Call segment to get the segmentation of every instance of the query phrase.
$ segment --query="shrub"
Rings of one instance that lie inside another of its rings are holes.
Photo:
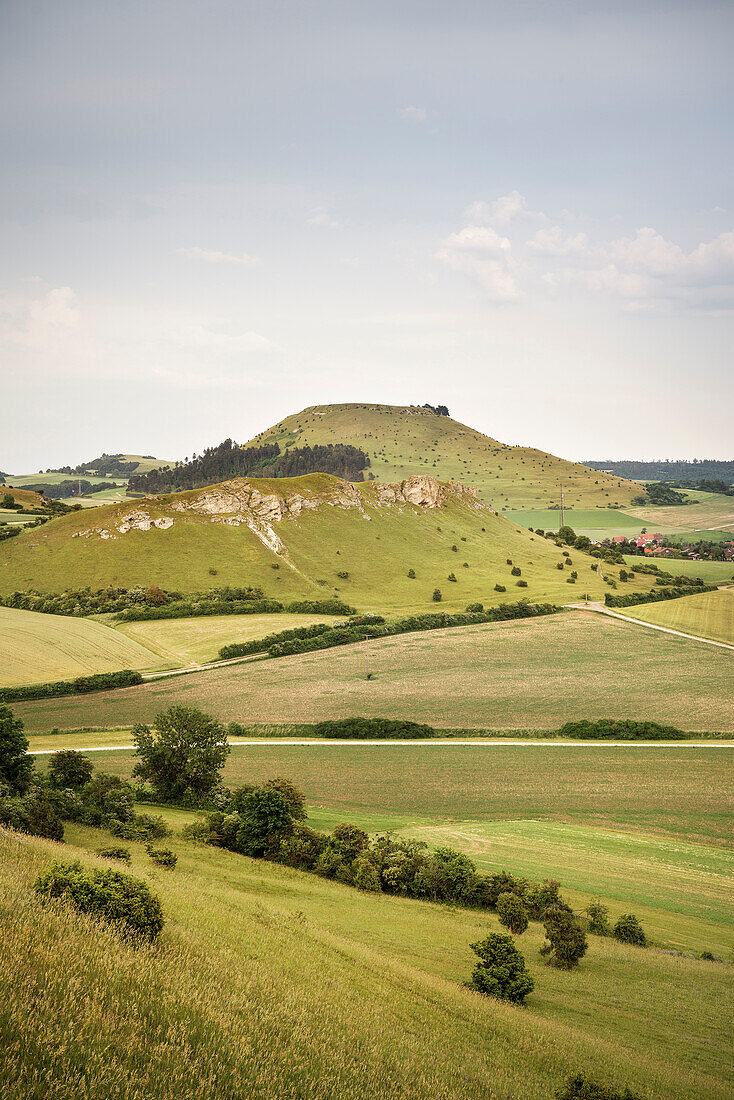
[[[448,576],[448,581],[452,582],[456,582],[457,579],[454,573],[450,573]]]
[[[527,587],[527,581],[523,579],[521,579],[516,582],[516,586],[521,587]]]
[[[512,566],[513,564],[513,559],[508,559],[510,558],[506,559],[506,564]]]
[[[592,933],[597,935],[606,936],[610,934],[611,930],[608,918],[609,911],[608,907],[604,906],[600,899],[596,899],[588,905],[585,911],[588,918],[588,930]]]
[[[432,727],[404,720],[377,718],[350,717],[341,719],[321,721],[314,726],[314,735],[328,738],[354,740],[361,739],[411,739],[432,737],[435,731]]]
[[[17,831],[62,842],[64,835],[64,826],[56,808],[42,787],[32,786],[22,795],[0,797],[0,822]]]
[[[453,546],[452,544],[451,550],[454,552],[458,552],[458,548],[456,544],[454,544]]]
[[[526,887],[523,897],[530,918],[534,920],[541,920],[549,909],[554,908],[564,909],[570,912],[569,908],[560,895],[560,883],[556,880],[545,879],[542,883]]]
[[[522,1003],[524,999],[534,988],[534,980],[527,970],[523,956],[517,949],[511,936],[498,933],[492,933],[485,939],[470,946],[480,960],[475,966],[468,987],[478,992],[515,1003]]]
[[[302,821],[307,818],[307,814],[304,794],[297,786],[285,777],[274,777],[265,782],[264,789],[278,791],[283,797],[288,805],[291,817],[295,821]]]
[[[646,720],[618,719],[599,719],[567,722],[558,731],[559,736],[575,739],[591,739],[654,740],[685,739],[689,735],[671,726],[665,726],[655,722]]]
[[[92,762],[80,752],[75,750],[59,750],[51,756],[49,767],[49,781],[53,786],[61,788],[77,788],[82,787],[91,780],[93,772]]]
[[[587,950],[588,946],[584,932],[579,923],[567,908],[554,907],[546,911],[544,922],[546,941],[541,948],[541,954],[548,957],[548,964],[561,969],[571,969],[576,967]]]
[[[97,849],[97,855],[103,858],[114,859],[125,863],[129,865],[131,862],[131,854],[129,849],[125,847],[112,845],[113,846],[107,846]]]
[[[564,567],[564,562],[560,562],[556,564],[557,571],[558,570],[563,571]]]
[[[415,570],[411,568],[412,569],[409,569],[407,573],[407,577],[411,579],[415,579],[416,575]]]
[[[526,909],[522,899],[513,893],[502,893],[497,900],[497,912],[500,923],[515,935],[521,935],[528,927],[528,918]]]
[[[433,592],[432,598],[434,602],[441,602],[442,598],[442,594],[440,589],[436,588]]]
[[[150,782],[159,796],[165,801],[180,800],[195,802],[211,794],[219,781],[219,774],[230,751],[224,725],[195,708],[178,705],[156,715],[152,732],[148,726],[136,724],[132,732],[139,760],[132,774]]]
[[[622,1092],[613,1087],[601,1084],[587,1077],[582,1072],[569,1078],[567,1082],[556,1091],[555,1096],[556,1100],[643,1100],[639,1093],[634,1093],[626,1088]]]
[[[484,611],[484,605],[478,602],[467,605],[466,610],[467,613],[480,613]]]
[[[238,851],[253,857],[262,856],[271,843],[290,831],[293,821],[288,802],[280,790],[256,788],[247,793],[241,804],[240,816],[241,820],[235,839]]]
[[[363,854],[355,859],[353,867],[353,882],[355,887],[362,890],[372,892],[381,892],[381,886],[380,879],[377,868],[370,858]]]
[[[337,577],[341,579],[348,579],[350,575],[348,571],[340,571],[338,572],[337,573]]]
[[[646,935],[636,916],[632,914],[625,914],[618,919],[612,931],[614,938],[621,942],[646,947],[647,943]]]
[[[497,592],[503,592],[507,591],[505,586],[500,584],[496,584],[493,589]]]
[[[511,570],[511,575],[514,576],[520,576],[521,574],[521,568],[518,566],[514,566]]]
[[[37,878],[33,889],[43,899],[64,898],[80,911],[113,923],[125,931],[131,931],[151,941],[158,937],[164,924],[160,902],[143,881],[125,873],[112,870],[85,869],[79,861],[67,862],[53,861],[48,870]]]
[[[23,722],[15,717],[10,707],[0,703],[0,792],[4,788],[12,795],[25,793],[30,786],[33,774],[33,762],[27,751],[29,743],[25,735]]]
[[[167,868],[172,869],[176,866],[178,857],[172,850],[165,848],[161,848],[157,849],[148,844],[146,850],[150,858],[156,865]]]

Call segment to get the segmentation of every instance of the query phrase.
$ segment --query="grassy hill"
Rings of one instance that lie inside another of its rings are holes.
[[[334,593],[361,609],[437,609],[431,598],[436,587],[444,593],[441,607],[463,609],[469,601],[512,602],[524,596],[536,601],[567,602],[583,597],[587,584],[590,597],[599,598],[607,588],[592,569],[592,559],[574,550],[571,568],[556,568],[564,560],[556,545],[507,520],[458,483],[446,485],[424,475],[393,486],[373,482],[354,485],[329,475],[314,474],[292,479],[238,479],[204,489],[102,507],[62,517],[0,545],[0,594],[19,590],[62,591],[70,586],[140,585],[192,591],[232,584],[258,585],[272,598],[322,598]],[[633,581],[632,586],[648,590],[650,579]],[[572,567],[578,572],[578,583],[566,583]],[[494,592],[497,583],[506,587],[505,593]]]
[[[606,509],[615,504],[626,505],[644,490],[638,484],[526,447],[511,447],[450,418],[416,406],[393,406],[374,404],[336,404],[310,407],[289,417],[252,439],[250,446],[277,442],[281,448],[332,443],[348,443],[361,449],[370,457],[370,471],[377,480],[391,481],[426,472],[443,479],[455,479],[476,486],[482,498],[500,510],[543,508],[558,504],[562,477],[566,507]]]
[[[161,666],[164,662],[157,654],[136,640],[97,622],[81,619],[41,614],[0,606],[0,651],[4,655],[0,670],[0,689],[4,687],[74,678],[80,676],[129,668],[142,669]]]
[[[5,494],[10,494],[18,504],[20,504],[25,508],[42,508],[44,504],[44,500],[38,493],[19,487],[14,484],[9,484],[4,486],[0,486],[0,501]],[[3,509],[2,518],[5,518],[6,514]]]

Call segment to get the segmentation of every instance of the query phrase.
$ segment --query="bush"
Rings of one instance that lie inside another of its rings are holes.
[[[511,575],[514,576],[520,576],[521,574],[521,568],[518,566],[514,566],[511,570]]]
[[[457,579],[454,573],[450,573],[447,578],[449,582],[456,582]]]
[[[689,735],[672,726],[665,726],[652,721],[644,720],[640,721],[629,719],[598,719],[567,722],[557,731],[558,735],[572,739],[592,740],[601,739],[634,740],[659,740],[686,739]]]
[[[596,899],[585,909],[588,919],[588,930],[592,933],[597,935],[606,936],[610,935],[611,929],[608,918],[609,911],[608,907],[604,906],[600,899]]]
[[[82,787],[91,780],[93,772],[92,762],[80,752],[75,750],[59,750],[51,756],[49,767],[49,780],[52,786],[63,788],[77,788]]]
[[[110,870],[85,869],[79,861],[67,862],[53,861],[48,870],[35,881],[34,890],[42,899],[65,898],[79,911],[115,924],[122,930],[136,933],[152,942],[159,936],[164,924],[160,902],[144,882],[126,873]]]
[[[555,1096],[556,1100],[643,1100],[639,1093],[634,1093],[626,1088],[622,1092],[611,1086],[603,1085],[587,1077],[582,1072],[570,1078],[567,1082],[556,1091]]]
[[[433,592],[432,598],[434,602],[441,602],[442,598],[442,594],[440,589],[436,588]]]
[[[362,854],[355,859],[353,869],[353,882],[355,887],[364,891],[375,892],[381,892],[382,888],[378,871],[375,865],[367,855]]]
[[[288,802],[280,791],[272,789],[255,788],[246,793],[240,804],[241,808],[238,814],[240,821],[235,836],[236,850],[252,857],[262,856],[270,844],[291,830],[293,821]]]
[[[522,899],[513,893],[502,893],[497,900],[497,912],[500,923],[515,935],[521,935],[528,927],[528,918],[526,909]]]
[[[136,724],[132,732],[139,761],[133,769],[133,775],[150,782],[161,799],[195,803],[210,795],[219,782],[219,774],[230,751],[224,725],[195,708],[178,705],[156,715],[152,732],[148,726]]]
[[[274,777],[265,782],[264,789],[278,791],[284,798],[290,810],[290,814],[294,821],[302,821],[308,818],[305,803],[305,796],[301,790],[287,778],[281,777]]]
[[[527,581],[523,579],[521,579],[516,582],[516,586],[521,587],[527,587]]]
[[[314,734],[325,738],[354,740],[369,739],[403,739],[428,738],[434,736],[435,730],[430,726],[416,723],[406,720],[395,720],[379,718],[350,717],[336,720],[327,720],[317,723],[314,728]]]
[[[178,857],[172,850],[165,848],[161,848],[157,849],[148,844],[146,850],[150,858],[156,865],[167,868],[172,869],[176,866]]]
[[[407,577],[411,579],[415,579],[416,575],[415,570],[411,568],[412,569],[409,569],[407,573]]]
[[[566,908],[554,907],[546,912],[544,922],[546,941],[541,948],[541,954],[548,957],[548,964],[561,969],[571,969],[576,967],[588,948],[586,938],[580,924]]]
[[[481,603],[472,603],[466,606],[466,613],[480,613],[484,611],[484,605]]]
[[[560,883],[556,880],[544,879],[542,883],[526,887],[523,897],[530,918],[534,920],[542,920],[548,910],[554,908],[563,909],[570,912],[569,908],[560,895]]]
[[[647,946],[647,939],[644,931],[635,915],[631,914],[625,914],[618,919],[612,931],[612,935],[620,942],[644,947]]]
[[[534,987],[534,980],[527,970],[523,956],[517,949],[511,936],[497,933],[492,933],[485,939],[470,946],[480,960],[474,967],[469,987],[478,992],[515,1003],[522,1003]]]
[[[505,586],[500,584],[496,584],[494,587],[494,591],[499,592],[503,592],[507,591]]]
[[[50,800],[43,788],[39,786],[32,786],[22,795],[0,797],[0,823],[20,832],[62,842],[64,835],[64,826],[55,806]]]
[[[112,845],[113,846],[107,846],[97,849],[97,855],[103,858],[114,859],[125,863],[129,865],[131,862],[131,854],[129,849],[125,847]]]

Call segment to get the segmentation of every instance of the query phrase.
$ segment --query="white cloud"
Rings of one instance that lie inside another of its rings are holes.
[[[519,295],[519,288],[515,275],[515,262],[511,253],[510,239],[500,236],[491,226],[467,226],[459,232],[449,235],[435,256],[453,270],[467,274],[478,282],[491,300],[497,302],[513,302]]]
[[[505,195],[499,197],[490,203],[482,200],[473,202],[463,210],[463,216],[473,224],[479,225],[484,224],[506,227],[515,219],[519,217],[528,218],[535,220],[544,219],[544,215],[539,212],[531,211],[527,208],[527,200],[516,189]]]
[[[528,242],[528,248],[537,253],[543,253],[550,256],[584,255],[589,253],[590,245],[586,234],[567,235],[560,226],[553,226],[547,229],[540,229]]]
[[[398,115],[406,122],[413,125],[421,126],[425,124],[427,120],[427,110],[423,107],[408,105],[410,106],[398,109]]]
[[[327,208],[323,207],[318,207],[313,209],[307,219],[307,224],[318,228],[335,229],[341,228],[341,223],[332,217]]]
[[[196,247],[177,249],[177,254],[190,259],[216,264],[230,264],[248,266],[254,266],[260,263],[259,258],[246,254],[237,255],[214,250],[209,250]]]
[[[685,254],[679,246],[667,240],[650,227],[645,227],[637,230],[635,238],[625,238],[611,242],[607,249],[608,256],[628,269],[637,270],[655,276],[671,275],[681,271],[685,262]]]
[[[0,334],[3,340],[13,344],[41,349],[59,342],[79,328],[80,316],[75,293],[69,286],[48,289],[39,295],[38,287],[42,280],[34,279],[29,282],[30,292],[9,294],[0,299]]]

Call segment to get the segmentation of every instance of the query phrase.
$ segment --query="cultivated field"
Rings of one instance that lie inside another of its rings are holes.
[[[649,507],[643,508],[631,507],[627,509],[628,513],[643,521],[649,532],[659,531],[665,533],[677,530],[691,532],[698,530],[702,531],[719,527],[724,527],[734,535],[734,498],[719,494],[685,490],[685,495],[695,503],[686,505]]]
[[[554,729],[570,718],[617,717],[647,718],[675,725],[684,730],[734,732],[734,717],[730,703],[732,654],[701,643],[641,630],[618,619],[577,611],[535,619],[408,634],[369,642],[371,681],[365,678],[365,644],[355,644],[325,651],[231,666],[86,697],[33,702],[17,707],[31,731],[92,726],[106,728],[152,718],[156,712],[178,702],[197,706],[225,720],[268,723],[309,722],[351,714],[407,718],[441,727]]]
[[[268,634],[315,623],[340,621],[329,615],[282,614],[208,616],[170,620],[157,620],[116,624],[116,630],[170,661],[185,665],[192,662],[203,663],[217,659],[219,650],[224,645],[264,637]]]
[[[0,981],[9,994],[3,1015],[0,1090],[10,1097],[38,1100],[47,1096],[160,1100],[298,1097],[332,1100],[369,1098],[547,1100],[561,1081],[579,1069],[642,1091],[647,1100],[723,1100],[731,1094],[732,1077],[726,1054],[731,991],[730,966],[621,945],[594,937],[579,970],[569,973],[544,966],[537,953],[543,936],[537,923],[518,941],[537,983],[523,1010],[485,998],[463,988],[471,968],[470,944],[498,927],[495,916],[360,892],[314,876],[173,840],[180,862],[173,873],[151,871],[141,845],[132,843],[134,872],[147,878],[161,896],[167,923],[159,948],[123,945],[112,932],[59,906],[42,906],[33,898],[31,883],[52,857],[62,855],[105,866],[88,851],[104,841],[105,833],[69,826],[70,845],[0,836],[0,927]],[[69,997],[70,980],[84,995]]]
[[[700,577],[708,584],[725,584],[734,580],[734,561],[694,561],[675,559],[659,559],[653,563],[657,564],[660,570],[669,572],[674,575],[683,575],[689,577]],[[639,556],[631,555],[624,555],[625,561],[632,566],[639,564],[647,564],[647,560]]]
[[[693,595],[669,601],[637,605],[627,608],[615,609],[629,618],[704,637],[734,645],[734,588]]]
[[[3,658],[0,668],[0,688],[66,679],[88,674],[131,669],[159,668],[164,663],[158,655],[136,641],[99,623],[84,619],[48,615],[0,607],[0,648]]]

